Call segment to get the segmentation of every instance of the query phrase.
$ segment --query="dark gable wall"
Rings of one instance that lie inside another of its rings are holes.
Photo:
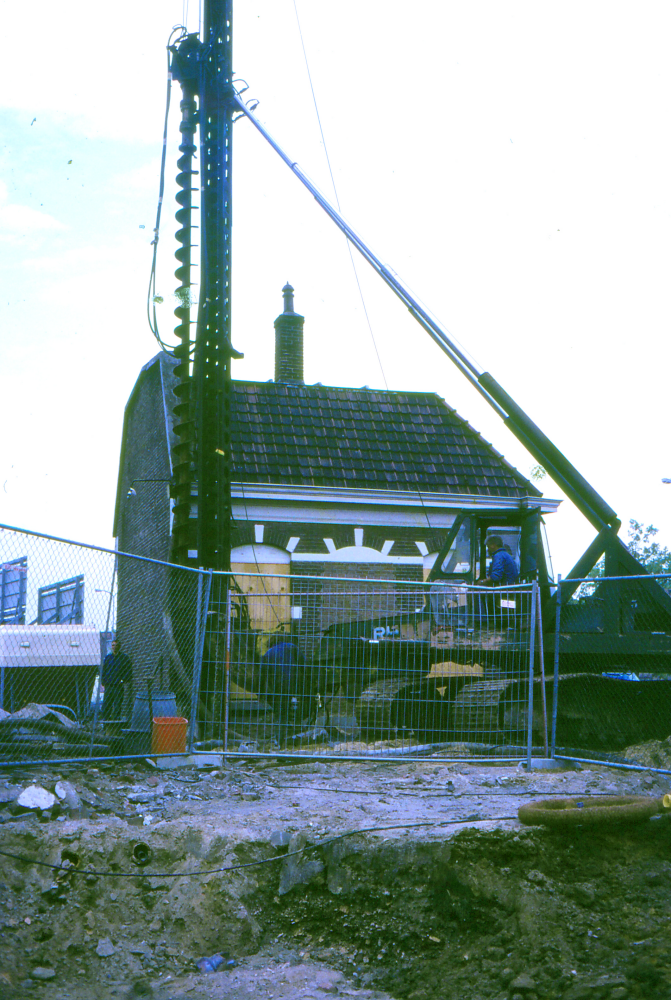
[[[140,374],[126,408],[115,526],[119,550],[165,561],[170,561],[170,514],[169,483],[171,468],[163,397],[172,399],[172,359],[162,354],[151,361]],[[192,630],[191,610],[196,602],[194,574],[177,571],[178,579],[171,577],[171,571],[155,565],[120,557],[118,571],[118,633],[124,649],[131,657],[134,669],[134,694],[147,692],[147,680],[152,679],[153,691],[172,690],[177,694],[180,710],[185,710],[188,687],[185,671],[192,668]],[[126,497],[132,482],[136,496]],[[166,480],[162,482],[139,482],[135,480]],[[178,655],[175,638],[183,651]],[[182,662],[190,656],[191,662]]]

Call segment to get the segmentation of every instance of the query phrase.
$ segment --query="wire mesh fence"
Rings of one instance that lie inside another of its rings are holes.
[[[543,752],[549,721],[551,751],[559,756],[637,764],[671,771],[671,575],[563,580],[542,602],[535,584],[493,589],[452,582],[429,583],[254,572],[240,566],[231,575],[200,571],[0,526],[0,763],[215,751],[245,754],[294,754],[356,758],[437,755],[446,759],[474,755],[514,758]]]
[[[226,615],[210,610],[205,634],[196,749],[274,754],[278,751],[352,757],[408,755],[430,752],[450,756],[465,750],[521,756],[526,752],[532,607],[530,587],[493,590],[452,584],[422,584],[394,581],[246,574],[234,577]]]
[[[200,571],[4,527],[0,529],[0,762],[62,760],[189,752],[278,753],[358,757],[437,754],[447,757],[473,753],[523,756],[529,731],[528,692],[533,626],[532,591],[529,586],[495,590],[462,585],[238,572],[230,575]]]
[[[603,577],[562,581],[558,592],[561,596],[555,639],[556,661],[558,666],[556,738],[558,755],[579,759],[602,758],[614,762],[656,766],[671,770],[671,581],[670,575]]]

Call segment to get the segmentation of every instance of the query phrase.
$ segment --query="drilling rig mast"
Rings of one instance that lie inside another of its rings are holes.
[[[175,314],[179,321],[175,331],[180,341],[174,353],[180,359],[176,372],[179,377],[176,432],[180,440],[175,450],[174,479],[174,561],[215,570],[230,570],[231,496],[230,406],[231,402],[231,359],[243,356],[231,347],[232,119],[237,107],[233,99],[232,74],[232,0],[205,0],[202,36],[186,33],[170,48],[172,76],[182,88],[178,185],[177,237],[180,247],[175,254],[180,264],[175,273],[180,283],[175,292],[179,301]],[[192,256],[194,230],[198,231],[200,276],[195,340],[191,339],[192,269],[197,266]],[[200,190],[200,229],[194,223],[193,193]],[[197,162],[196,133],[200,155]]]

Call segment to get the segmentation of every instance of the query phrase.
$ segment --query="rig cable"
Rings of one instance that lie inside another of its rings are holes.
[[[308,78],[314,106],[335,199],[339,213],[341,208],[331,163],[318,107],[301,26],[297,6],[297,0],[293,0],[295,15]],[[385,386],[388,391],[389,387],[387,380],[364,297],[349,238],[347,238],[346,243],[352,267],[364,314]]]
[[[502,419],[506,419],[508,414],[481,383],[479,379],[483,372],[446,333],[437,321],[392,271],[368,247],[363,240],[330,203],[299,166],[272,137],[265,127],[234,90],[233,99],[239,108],[301,182],[310,192],[320,206],[405,305],[417,321]]]
[[[162,339],[159,333],[156,312],[156,270],[161,216],[165,184],[165,169],[166,165],[168,124],[171,96],[172,74],[170,68],[170,48],[176,33],[180,33],[178,41],[187,33],[183,25],[177,25],[171,31],[166,48],[168,65],[165,109],[158,199],[153,241],[152,242],[153,250],[147,298],[147,317],[150,329],[163,351],[172,355],[172,350]]]

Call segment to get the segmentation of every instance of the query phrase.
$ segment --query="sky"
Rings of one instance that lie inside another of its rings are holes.
[[[662,543],[671,545],[671,460],[668,443],[671,118],[670,8],[668,4],[416,0],[412,6],[392,0],[234,0],[234,66],[267,129],[330,198],[334,198],[328,158],[343,214],[383,261],[400,276],[482,368],[493,375],[620,515],[658,526]],[[124,407],[141,367],[159,350],[145,319],[145,306],[156,210],[166,86],[166,41],[174,24],[198,29],[199,4],[172,0],[120,0],[106,7],[77,0],[22,5],[2,0],[6,45],[0,70],[0,522],[109,547]],[[273,321],[282,308],[281,290],[287,279],[295,287],[295,308],[304,315],[306,382],[437,392],[527,477],[535,462],[361,259],[353,267],[344,238],[247,120],[234,128],[233,343],[246,357],[234,364],[234,378],[266,380],[273,377]],[[174,200],[180,89],[174,85],[157,283],[159,327],[168,342],[174,325]],[[556,569],[565,576],[595,532],[566,500],[547,524]],[[548,497],[563,496],[549,479],[538,483]]]

